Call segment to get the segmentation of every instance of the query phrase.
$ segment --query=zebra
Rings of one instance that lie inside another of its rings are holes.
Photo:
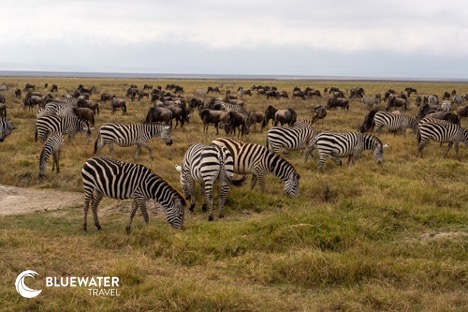
[[[46,170],[48,160],[51,153],[53,157],[53,163],[52,170],[53,172],[56,166],[57,173],[61,172],[60,171],[60,167],[59,165],[62,147],[64,140],[63,134],[59,132],[51,132],[48,137],[44,144],[40,155],[39,162],[39,177],[44,176],[45,168]]]
[[[444,112],[449,112],[451,109],[451,102],[448,100],[444,100],[440,105],[440,110]]]
[[[193,212],[195,204],[195,182],[199,182],[202,186],[202,199],[204,191],[209,209],[209,216],[208,221],[213,221],[213,187],[215,182],[219,179],[220,183],[219,200],[219,218],[224,218],[224,206],[230,185],[240,186],[246,180],[246,175],[241,179],[233,179],[234,164],[232,155],[227,148],[213,144],[208,146],[198,143],[189,147],[184,156],[183,162],[182,166],[175,167],[180,173],[180,182],[186,198],[191,201],[190,211]],[[203,199],[202,211],[206,211],[206,203]]]
[[[418,148],[419,156],[422,158],[423,149],[429,140],[431,139],[441,143],[445,143],[448,142],[448,148],[444,156],[444,158],[446,157],[453,144],[455,144],[455,149],[456,155],[458,160],[461,160],[459,156],[459,143],[462,142],[466,145],[468,145],[468,130],[461,127],[461,126],[447,122],[440,121],[436,122],[430,121],[420,124],[417,138],[418,140]]]
[[[246,143],[226,138],[218,138],[211,142],[215,144],[227,147],[233,156],[234,162],[234,173],[241,174],[253,174],[251,185],[251,189],[253,189],[258,179],[262,191],[265,192],[265,182],[264,177],[267,173],[271,172],[284,182],[284,190],[287,195],[291,197],[297,197],[299,189],[299,181],[300,177],[293,165],[279,155],[270,151],[264,146],[251,143]]]
[[[317,133],[311,129],[310,124],[303,125],[305,126],[297,125],[291,128],[290,127],[276,126],[269,129],[267,133],[266,145],[269,150],[279,154],[281,150],[287,151],[304,149],[308,143]],[[301,120],[300,124],[304,123]]]
[[[379,107],[381,102],[381,98],[376,96],[377,97],[363,96],[360,102],[362,102],[363,107],[369,107],[373,108],[375,107]]]
[[[87,232],[87,214],[90,203],[93,211],[94,223],[98,230],[103,229],[98,221],[97,208],[103,196],[119,199],[133,199],[129,221],[126,227],[127,234],[130,234],[132,221],[138,208],[140,208],[146,224],[150,223],[145,201],[151,199],[156,201],[165,208],[167,220],[175,229],[183,229],[184,219],[184,212],[187,202],[183,195],[171,186],[169,183],[146,167],[142,165],[132,163],[128,163],[113,159],[102,157],[94,157],[87,160],[82,168],[82,176],[84,192],[84,216],[83,231]]]
[[[1,117],[0,120],[0,142],[3,142],[7,136],[11,134],[11,133],[15,128],[12,121],[8,119],[6,118],[8,117]]]
[[[373,110],[367,115],[365,120],[361,128],[361,132],[369,131],[373,128],[377,135],[380,135],[382,126],[386,126],[391,132],[401,133],[405,133],[406,129],[411,128],[415,136],[417,132],[417,123],[416,119],[406,115],[396,114],[384,111],[377,111]]]
[[[87,136],[89,139],[91,132],[88,122],[84,120],[79,118],[75,114],[71,114],[63,117],[53,115],[49,115],[41,116],[36,119],[36,125],[35,140],[37,143],[38,139],[45,141],[49,132],[59,132],[63,134],[68,134],[69,139],[73,138],[76,133],[81,131],[87,128]]]
[[[135,153],[135,157],[139,154],[141,147],[143,147],[148,150],[151,159],[153,159],[152,151],[147,143],[152,137],[159,136],[165,141],[166,145],[171,146],[173,142],[171,136],[170,127],[159,124],[130,124],[106,123],[100,127],[99,132],[94,147],[94,155],[107,144],[109,144],[111,154],[113,154],[114,143],[122,147],[128,147],[132,145],[138,145]]]
[[[376,136],[369,134],[365,134],[354,132],[337,133],[331,132],[323,132],[316,135],[314,139],[310,143],[308,150],[306,152],[306,156],[305,161],[307,161],[307,157],[314,147],[317,149],[319,153],[318,171],[324,171],[325,164],[327,157],[333,157],[336,162],[341,166],[343,161],[338,157],[348,156],[347,165],[354,162],[360,155],[363,150],[374,150],[374,158],[377,164],[381,164],[383,161],[383,157],[384,149],[389,145],[383,145],[381,141]]]
[[[238,104],[234,104],[226,102],[220,102],[222,107],[227,111],[235,111],[242,114],[247,117],[248,117],[249,114],[248,113],[243,106],[243,105]]]

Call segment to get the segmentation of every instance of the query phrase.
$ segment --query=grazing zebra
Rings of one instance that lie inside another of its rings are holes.
[[[113,154],[114,143],[122,147],[126,147],[134,145],[138,145],[135,153],[135,157],[139,154],[141,147],[147,148],[151,159],[154,159],[152,155],[152,151],[147,142],[152,138],[159,135],[163,141],[164,140],[166,144],[170,146],[173,142],[171,136],[170,127],[159,124],[129,124],[107,123],[100,127],[98,136],[95,142],[94,153],[95,154],[107,144],[109,144],[111,154]]]
[[[227,148],[214,144],[207,146],[198,143],[189,147],[184,156],[182,167],[180,167],[180,183],[187,199],[191,201],[190,211],[193,212],[195,204],[195,182],[199,182],[202,186],[202,194],[205,193],[209,209],[209,221],[213,221],[213,187],[215,182],[219,179],[220,183],[219,200],[219,218],[224,218],[224,206],[230,185],[240,186],[245,180],[245,176],[240,180],[233,179],[233,172],[234,168],[233,157]],[[203,199],[202,211],[206,211],[206,203]]]
[[[404,134],[407,128],[411,128],[413,132],[416,136],[417,130],[417,121],[413,118],[406,115],[396,114],[384,111],[377,111],[373,110],[367,115],[365,120],[361,128],[361,132],[365,132],[374,130],[380,136],[382,126],[386,126],[391,132],[402,133]]]
[[[84,218],[83,231],[87,232],[87,213],[91,202],[94,220],[94,223],[98,230],[102,229],[98,221],[97,208],[104,195],[116,199],[133,199],[129,222],[126,227],[127,234],[130,234],[132,221],[138,208],[140,208],[144,219],[147,224],[150,223],[145,201],[150,199],[154,200],[160,204],[165,208],[167,220],[174,228],[181,229],[184,223],[184,210],[187,205],[186,199],[175,189],[171,186],[162,178],[143,165],[122,162],[118,160],[100,157],[94,157],[87,160],[82,169],[82,175],[85,199],[84,206]]]
[[[458,160],[460,160],[459,153],[459,143],[462,142],[466,145],[468,145],[468,130],[465,129],[458,125],[447,122],[440,121],[436,122],[432,121],[433,122],[427,122],[420,124],[417,139],[418,137],[418,149],[419,155],[422,159],[422,153],[425,146],[430,139],[434,140],[441,143],[445,143],[448,142],[448,148],[444,156],[444,158],[446,157],[453,144],[455,144],[455,149],[456,155]]]
[[[57,173],[61,172],[60,171],[60,167],[59,165],[62,147],[64,140],[63,134],[59,132],[50,132],[48,137],[44,144],[40,155],[39,162],[39,175],[40,177],[44,176],[45,168],[46,170],[48,160],[51,153],[53,157],[53,161],[52,172],[53,172],[56,166]]]
[[[286,150],[284,151],[299,150],[305,148],[308,143],[317,133],[311,129],[310,124],[303,126],[298,126],[296,122],[295,127],[289,128],[291,127],[276,126],[269,129],[267,133],[266,145],[269,150],[279,154],[282,149]],[[304,121],[300,121],[301,125]]]
[[[376,97],[365,96],[364,95],[360,101],[361,103],[362,101],[363,107],[368,107],[372,108],[380,106],[381,100],[381,98],[376,96]]]
[[[287,195],[294,197],[298,196],[299,186],[299,181],[300,177],[293,165],[279,155],[270,151],[264,146],[256,144],[240,142],[232,139],[222,138],[218,138],[213,141],[214,144],[227,147],[231,153],[234,160],[234,173],[243,174],[253,174],[251,185],[251,189],[253,189],[258,179],[262,191],[265,192],[265,182],[264,177],[267,173],[271,172],[284,182],[284,190]]]
[[[7,117],[3,117],[1,118],[0,119],[0,142],[3,142],[7,136],[11,134],[11,133],[15,128],[11,120],[8,120]]]
[[[59,132],[63,134],[68,134],[69,139],[73,138],[76,133],[81,131],[87,128],[87,136],[89,139],[91,132],[88,122],[79,118],[73,114],[62,117],[53,115],[49,115],[41,116],[36,119],[36,123],[35,142],[39,139],[43,141],[46,139],[49,132]]]
[[[222,107],[227,111],[235,111],[239,113],[240,113],[246,117],[248,117],[249,114],[248,113],[243,106],[244,105],[235,104],[224,102],[220,102]]]
[[[310,143],[308,150],[306,152],[306,162],[309,153],[315,148],[318,150],[320,157],[318,164],[318,171],[324,171],[325,162],[328,157],[333,157],[336,162],[340,165],[342,165],[340,157],[348,156],[347,164],[354,163],[363,150],[374,150],[374,157],[377,164],[381,164],[383,161],[383,155],[384,149],[387,145],[384,146],[380,140],[376,136],[369,134],[365,134],[354,132],[338,133],[328,132],[324,132],[316,135],[314,139]]]

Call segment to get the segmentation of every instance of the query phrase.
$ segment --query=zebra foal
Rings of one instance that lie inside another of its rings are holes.
[[[147,143],[150,139],[156,136],[160,136],[163,141],[165,141],[166,145],[171,146],[173,142],[171,136],[170,127],[159,124],[129,124],[107,123],[100,127],[99,132],[94,147],[94,155],[108,143],[112,155],[113,153],[114,143],[122,147],[128,147],[133,145],[137,145],[137,148],[135,152],[135,157],[138,155],[142,147],[148,150],[151,159],[154,159],[151,149]]]
[[[230,185],[239,186],[245,181],[246,177],[239,179],[233,179],[234,164],[232,155],[227,148],[213,144],[209,146],[201,144],[194,144],[188,148],[184,156],[182,167],[176,165],[176,169],[180,172],[180,183],[187,199],[191,201],[190,211],[193,212],[195,204],[195,182],[201,183],[202,187],[201,191],[203,200],[202,210],[206,212],[206,201],[208,202],[209,214],[208,222],[213,220],[213,188],[216,181],[219,180],[220,187],[219,196],[219,218],[224,218],[224,206]],[[203,196],[203,192],[207,199]]]
[[[61,172],[60,171],[60,165],[59,165],[61,154],[62,146],[64,142],[64,138],[62,133],[58,132],[51,132],[48,136],[44,144],[40,155],[39,164],[39,177],[45,176],[44,175],[50,155],[53,155],[53,160],[52,173],[56,167],[57,173]]]
[[[98,219],[97,208],[102,198],[105,196],[117,199],[133,199],[130,217],[126,229],[127,234],[130,234],[132,221],[138,208],[140,208],[144,219],[147,225],[149,222],[149,218],[146,206],[146,200],[152,199],[161,204],[165,209],[168,222],[176,229],[182,229],[184,222],[184,210],[187,205],[186,199],[175,189],[171,186],[161,177],[142,165],[132,163],[128,163],[113,159],[101,157],[94,157],[87,160],[82,169],[82,176],[85,200],[84,205],[84,216],[83,231],[87,232],[87,213],[91,202],[94,220],[94,223],[98,230],[102,229]]]

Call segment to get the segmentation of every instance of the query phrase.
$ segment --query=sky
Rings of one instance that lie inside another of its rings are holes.
[[[323,1],[309,0],[238,0],[234,1],[206,0],[154,0],[15,0],[2,3],[0,25],[0,70],[96,72],[108,72],[239,75],[283,75],[424,78],[468,79],[468,0],[356,0],[350,1],[328,0]]]

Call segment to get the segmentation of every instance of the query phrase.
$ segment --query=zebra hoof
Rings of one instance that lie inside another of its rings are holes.
[[[212,215],[210,215],[208,219],[208,221],[213,221],[214,219]]]
[[[224,214],[219,214],[219,219],[220,219],[224,218]]]
[[[207,210],[207,206],[208,205],[204,204],[202,206],[202,211],[206,212]]]

